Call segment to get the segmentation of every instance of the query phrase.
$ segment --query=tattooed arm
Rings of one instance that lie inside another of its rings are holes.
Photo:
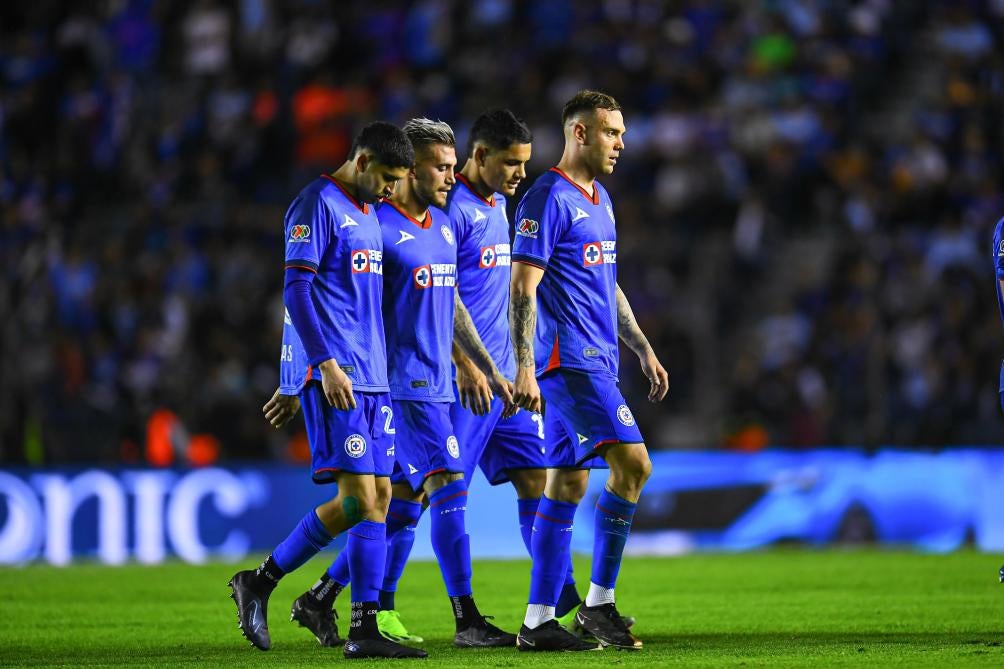
[[[616,295],[618,326],[618,335],[625,343],[639,358],[643,372],[651,384],[648,399],[653,402],[660,401],[665,397],[668,391],[668,374],[657,358],[651,345],[639,326],[628,301],[618,284],[616,290]]]
[[[535,374],[534,340],[536,324],[536,290],[545,270],[529,264],[517,261],[512,263],[509,314],[511,334],[517,363],[517,374],[515,383],[514,400],[516,404],[531,411],[537,412],[541,411],[541,397]]]
[[[462,406],[469,406],[477,416],[489,412],[493,391],[500,396],[510,409],[512,402],[512,392],[511,383],[503,377],[485,347],[467,310],[456,290],[455,297],[453,359],[457,367],[457,380]]]

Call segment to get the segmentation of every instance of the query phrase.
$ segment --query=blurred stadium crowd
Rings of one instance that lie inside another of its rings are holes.
[[[625,108],[627,150],[607,186],[618,210],[620,282],[671,375],[670,399],[661,406],[646,405],[639,371],[626,350],[622,361],[625,390],[653,447],[733,448],[1001,443],[1004,432],[996,390],[1003,331],[995,307],[989,240],[1004,203],[1004,0],[914,2],[907,0],[732,0],[615,0],[211,1],[106,0],[89,4],[38,0],[0,7],[0,323],[0,463],[141,462],[155,430],[184,456],[192,434],[227,458],[302,456],[303,441],[269,429],[258,410],[276,386],[281,321],[282,213],[306,181],[341,164],[355,130],[373,118],[402,122],[419,114],[451,122],[463,143],[474,116],[492,106],[508,106],[528,121],[535,137],[529,180],[558,161],[561,105],[575,90],[591,86],[613,94]]]

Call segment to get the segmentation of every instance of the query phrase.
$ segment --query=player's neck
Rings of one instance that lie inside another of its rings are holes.
[[[470,186],[479,197],[489,202],[494,194],[494,190],[484,182],[476,163],[473,159],[468,159],[460,173],[466,180]]]
[[[398,209],[413,219],[420,222],[425,221],[430,205],[421,198],[407,180],[403,180],[398,186],[394,194],[389,199]]]
[[[357,203],[362,203],[359,192],[356,179],[357,173],[353,162],[347,161],[330,175]]]
[[[560,170],[571,180],[578,185],[585,191],[590,194],[594,193],[595,181],[595,174],[581,161],[577,161],[566,151],[556,167]]]

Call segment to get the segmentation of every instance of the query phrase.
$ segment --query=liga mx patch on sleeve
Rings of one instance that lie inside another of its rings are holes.
[[[291,243],[305,243],[309,242],[310,232],[310,227],[305,224],[297,224],[290,227],[290,234],[288,242]]]
[[[539,232],[539,222],[529,218],[524,218],[516,225],[516,234],[522,236],[534,239],[536,239]]]

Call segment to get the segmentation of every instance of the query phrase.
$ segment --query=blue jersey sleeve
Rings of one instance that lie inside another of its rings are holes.
[[[329,244],[333,243],[336,237],[330,218],[330,213],[317,192],[303,192],[296,198],[287,211],[284,221],[285,239],[285,267],[306,269],[316,272],[322,258]]]
[[[561,205],[550,193],[550,188],[529,191],[517,208],[514,243],[512,255],[512,261],[525,262],[543,269],[547,267],[549,260],[553,254],[556,244],[563,236],[567,222],[567,217],[561,215]]]
[[[1004,279],[1004,217],[995,225],[995,233],[993,238],[996,276],[999,279]]]

